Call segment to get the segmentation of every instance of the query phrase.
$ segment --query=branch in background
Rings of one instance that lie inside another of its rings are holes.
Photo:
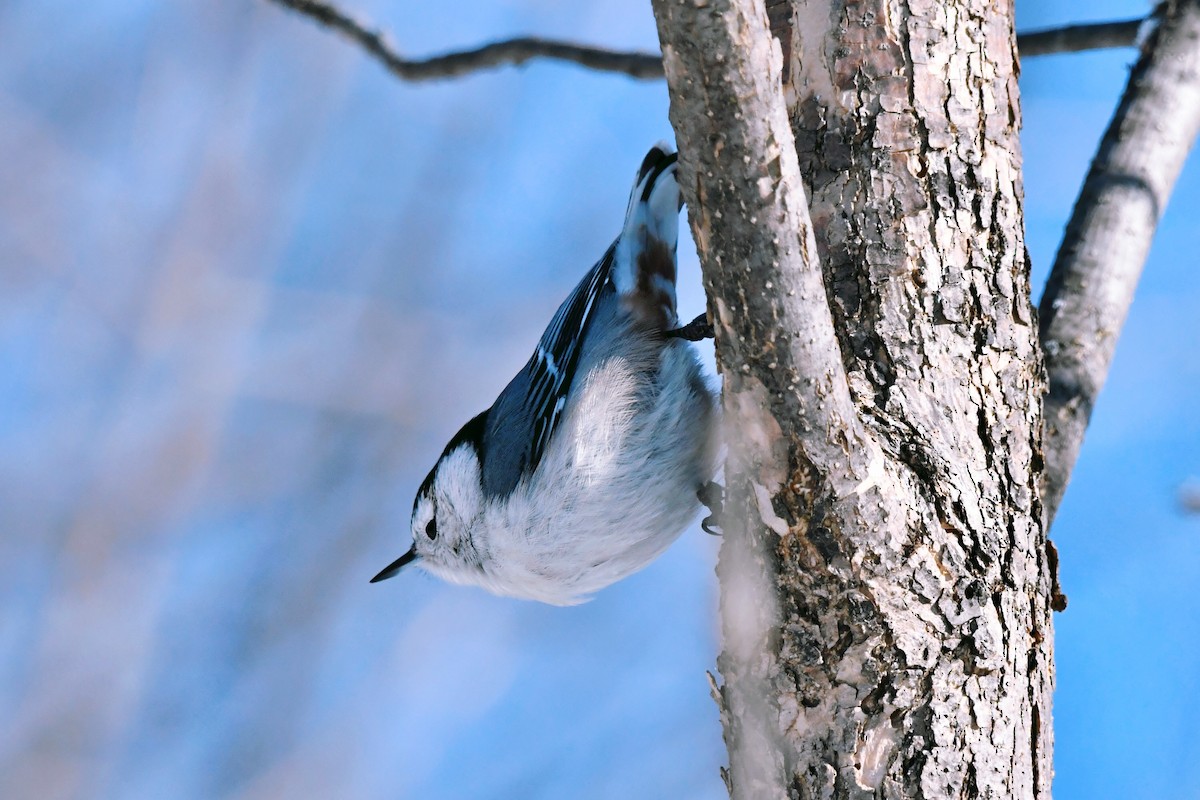
[[[341,33],[358,44],[396,76],[409,82],[449,78],[506,65],[520,65],[531,59],[544,58],[569,62],[592,70],[621,74],[641,80],[662,79],[663,69],[660,54],[644,52],[623,52],[560,41],[531,37],[523,37],[499,41],[475,48],[423,59],[408,59],[395,50],[383,32],[371,29],[326,0],[269,0],[279,5],[289,8]],[[1123,22],[1082,25],[1017,35],[1019,53],[1025,57],[1097,49],[1133,46],[1142,19]]]
[[[1044,429],[1046,521],[1052,523],[1075,463],[1096,397],[1107,376],[1116,342],[1134,294],[1158,220],[1200,128],[1200,0],[1179,0],[1154,32],[1134,70],[1081,191],[1040,304],[1040,332],[1049,380]]]
[[[570,62],[596,71],[620,73],[638,79],[661,79],[663,75],[661,56],[650,53],[624,52],[532,37],[524,37],[495,42],[478,48],[450,53],[425,59],[408,59],[398,53],[389,43],[384,33],[371,29],[349,16],[334,5],[323,0],[270,0],[280,5],[306,15],[348,37],[385,65],[388,70],[403,80],[419,81],[454,77],[478,71],[506,65],[519,65],[533,58],[547,58]]]
[[[1137,34],[1145,19],[1135,19],[1126,21],[1080,25],[1017,34],[1018,52],[1022,58],[1061,53],[1071,53],[1099,49],[1130,47],[1136,43]]]

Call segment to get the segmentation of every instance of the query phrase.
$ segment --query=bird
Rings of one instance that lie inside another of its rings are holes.
[[[411,562],[447,582],[481,587],[495,594],[563,606],[576,604],[652,562],[688,527],[710,495],[718,450],[716,397],[689,342],[713,336],[704,315],[679,328],[676,304],[678,218],[682,203],[676,175],[677,152],[662,141],[650,149],[636,173],[621,232],[556,311],[529,360],[488,408],[471,419],[451,438],[416,493],[410,520],[411,548],[371,579],[372,584],[392,577]]]

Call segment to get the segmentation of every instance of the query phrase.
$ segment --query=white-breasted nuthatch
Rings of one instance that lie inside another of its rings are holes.
[[[676,250],[680,201],[674,149],[661,143],[650,150],[637,173],[621,234],[558,309],[532,356],[491,407],[473,418],[452,438],[417,492],[411,519],[412,548],[371,580],[389,579],[410,561],[450,582],[479,585],[495,593],[563,606],[581,602],[594,592],[638,570],[662,553],[695,517],[716,464],[715,400],[688,340],[710,334],[700,318],[685,328],[676,328]]]

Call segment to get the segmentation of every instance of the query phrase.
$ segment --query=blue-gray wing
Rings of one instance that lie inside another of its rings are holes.
[[[480,438],[481,476],[484,491],[489,496],[505,496],[513,490],[522,477],[531,473],[540,462],[564,413],[568,394],[575,377],[592,323],[615,290],[612,278],[615,242],[595,266],[587,273],[558,309],[539,341],[531,358],[499,395],[486,417],[486,430]]]
[[[591,347],[590,329],[596,321],[621,313],[647,330],[673,327],[676,320],[675,293],[679,198],[676,176],[676,154],[669,145],[660,144],[650,149],[637,173],[621,235],[560,306],[540,340],[531,359],[505,387],[479,427],[478,448],[481,455],[481,478],[485,494],[494,497],[508,494],[539,465],[561,421],[585,348]]]
[[[609,287],[615,247],[615,242],[600,260],[584,277],[557,312],[541,338],[527,368],[529,375],[528,389],[524,405],[532,424],[531,449],[523,471],[528,472],[536,468],[560,420],[569,390],[574,379],[584,341],[600,297]]]

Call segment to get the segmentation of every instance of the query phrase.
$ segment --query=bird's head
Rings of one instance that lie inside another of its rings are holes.
[[[409,563],[417,562],[421,567],[443,579],[457,583],[478,583],[483,566],[479,543],[472,534],[482,515],[485,501],[481,477],[482,434],[487,411],[467,423],[449,443],[417,492],[410,521],[412,544],[410,549],[371,580],[375,582],[391,578]]]

